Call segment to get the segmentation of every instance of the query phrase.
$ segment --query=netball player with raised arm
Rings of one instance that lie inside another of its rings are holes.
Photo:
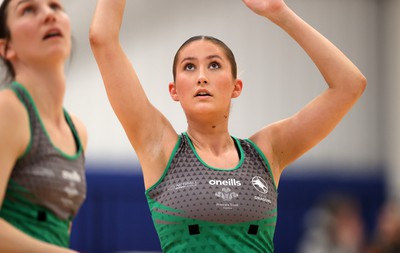
[[[149,101],[130,61],[124,52],[119,40],[119,36],[126,0],[98,0],[90,31],[91,46],[102,76],[109,100],[139,159],[143,173],[147,198],[163,252],[274,252],[273,239],[277,217],[277,189],[282,171],[290,164],[325,138],[336,126],[361,96],[366,86],[366,79],[356,66],[334,45],[299,17],[281,0],[243,0],[244,4],[255,13],[274,23],[282,29],[302,47],[315,64],[326,81],[327,89],[292,116],[264,127],[250,136],[243,139],[231,136],[228,129],[231,100],[240,96],[244,84],[237,77],[237,68],[233,53],[221,40],[206,36],[195,36],[186,41],[179,49],[173,62],[173,81],[168,85],[172,100],[180,103],[187,120],[187,131],[181,134],[176,132],[168,120]]]

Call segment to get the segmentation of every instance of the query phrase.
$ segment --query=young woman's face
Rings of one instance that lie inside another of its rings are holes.
[[[225,115],[229,115],[230,103],[232,98],[239,96],[242,88],[242,84],[240,80],[233,78],[230,63],[223,50],[215,44],[206,40],[199,40],[191,43],[180,51],[176,68],[176,76],[175,83],[170,85],[170,92],[173,99],[180,102],[186,114],[192,112],[197,114],[202,113],[217,113]]]
[[[71,26],[69,18],[65,12],[61,3],[59,0],[12,0],[8,7],[8,17],[7,22],[10,33],[10,39],[8,43],[8,52],[6,56],[10,61],[20,61],[24,62],[35,61],[43,62],[44,59],[49,61],[56,59],[65,61],[69,56],[71,49]]]

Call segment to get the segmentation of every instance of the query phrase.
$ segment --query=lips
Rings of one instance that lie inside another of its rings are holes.
[[[43,38],[43,40],[45,40],[56,37],[63,37],[63,36],[60,30],[58,29],[52,29],[48,31]]]
[[[206,90],[200,90],[196,92],[195,97],[200,97],[213,96]]]

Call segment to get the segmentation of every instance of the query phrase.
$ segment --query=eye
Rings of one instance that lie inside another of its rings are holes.
[[[186,70],[191,71],[195,69],[195,68],[194,64],[190,63],[189,63],[184,66],[184,70]]]
[[[57,11],[59,10],[63,11],[63,8],[60,3],[56,2],[52,2],[54,3],[50,3],[50,5],[49,5],[52,10]]]
[[[212,62],[209,66],[210,69],[219,69],[221,67],[219,63],[217,62]]]
[[[23,15],[32,14],[30,13],[35,13],[36,9],[35,6],[31,5],[27,5],[23,7],[21,13]]]

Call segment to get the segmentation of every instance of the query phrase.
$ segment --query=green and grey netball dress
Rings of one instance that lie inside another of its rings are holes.
[[[268,161],[255,144],[248,140],[234,139],[240,155],[240,162],[236,167],[230,170],[223,170],[211,167],[204,163],[196,152],[187,134],[185,133],[180,136],[163,176],[155,185],[146,191],[146,195],[154,224],[160,240],[163,252],[216,252],[243,253],[260,252],[264,253],[273,252],[273,239],[277,217],[277,192],[269,166]]]
[[[0,210],[0,216],[15,227],[29,235],[40,240],[64,247],[69,247],[69,230],[70,222],[77,212],[86,197],[86,181],[84,171],[84,156],[82,146],[76,130],[67,112],[64,111],[65,117],[73,133],[78,152],[73,156],[67,155],[53,145],[39,115],[33,100],[27,91],[21,84],[14,82],[11,87],[26,108],[29,116],[31,132],[31,137],[29,145],[23,156],[18,159],[12,171],[2,206]]]

